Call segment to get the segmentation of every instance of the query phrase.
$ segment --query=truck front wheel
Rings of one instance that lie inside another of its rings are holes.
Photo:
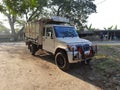
[[[63,52],[58,52],[55,56],[55,62],[58,67],[62,70],[64,71],[68,70],[70,65],[67,58],[66,54]]]

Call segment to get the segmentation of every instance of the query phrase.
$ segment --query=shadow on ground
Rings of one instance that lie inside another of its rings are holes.
[[[81,63],[77,63],[73,64],[70,65],[70,69],[67,71],[65,72],[67,73],[82,80],[94,85],[101,88],[105,88],[104,87],[98,79],[96,80],[95,76],[94,78],[96,72],[94,72],[92,65],[91,67],[92,64],[87,65],[82,62]],[[40,58],[44,60],[53,64],[55,64],[54,60],[54,56],[50,55],[38,55],[35,57]]]

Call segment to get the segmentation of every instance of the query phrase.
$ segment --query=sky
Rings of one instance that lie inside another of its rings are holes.
[[[119,30],[120,28],[120,0],[95,0],[95,2],[94,2],[97,6],[97,13],[91,14],[88,19],[88,25],[92,24],[92,27],[102,29],[104,29],[104,27],[107,28],[113,25],[115,27],[117,24]]]
[[[2,22],[4,26],[5,26],[10,29],[10,28],[7,17],[5,17],[1,12],[0,14],[0,22]]]
[[[119,30],[120,28],[120,9],[119,11],[120,7],[120,0],[95,0],[95,2],[94,2],[97,6],[97,13],[92,14],[89,16],[87,25],[90,26],[88,25],[92,24],[92,27],[98,29],[104,29],[104,27],[107,28],[113,25],[115,27],[117,24]],[[0,12],[0,21],[4,21],[5,19],[5,18]],[[10,28],[8,22],[5,22],[4,25],[8,27],[9,28]]]

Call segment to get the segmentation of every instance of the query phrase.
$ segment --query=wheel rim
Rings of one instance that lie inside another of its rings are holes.
[[[62,55],[58,55],[56,60],[57,64],[60,68],[63,68],[65,65],[65,61],[63,56]]]

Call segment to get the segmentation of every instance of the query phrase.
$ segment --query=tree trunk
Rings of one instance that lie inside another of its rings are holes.
[[[10,15],[10,14],[7,15],[9,22],[10,26],[12,35],[12,40],[15,41],[17,40],[17,34],[16,34],[14,26],[16,19],[15,17]]]
[[[60,16],[60,9],[62,8],[63,4],[59,6],[57,12],[57,16]]]
[[[13,41],[16,41],[17,39],[17,35],[15,31],[14,24],[13,22],[10,22],[10,24],[12,35]]]

